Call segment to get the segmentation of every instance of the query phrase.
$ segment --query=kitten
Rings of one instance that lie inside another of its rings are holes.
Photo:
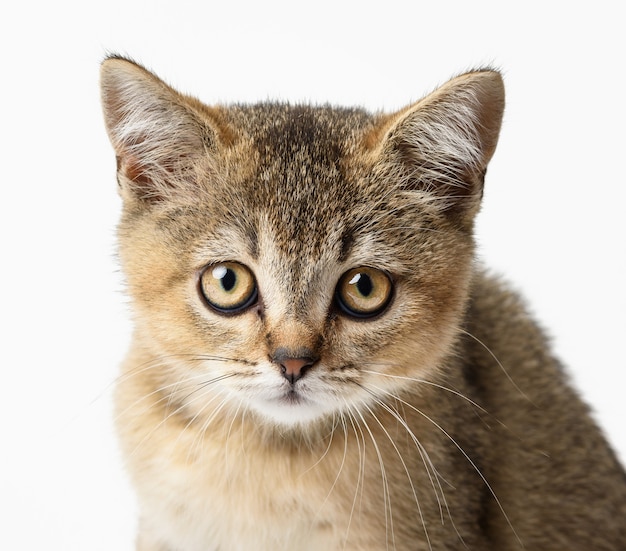
[[[419,102],[393,114],[370,114],[362,110],[269,103],[211,107],[180,94],[146,70],[123,58],[111,57],[102,64],[101,85],[106,126],[117,156],[119,189],[125,206],[119,227],[119,249],[134,312],[135,334],[116,389],[117,428],[141,511],[138,551],[361,550],[626,550],[626,480],[624,472],[518,297],[476,266],[472,233],[486,169],[496,145],[505,103],[500,74],[487,69],[458,76]]]

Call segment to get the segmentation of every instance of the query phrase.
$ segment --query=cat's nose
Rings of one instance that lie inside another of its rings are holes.
[[[277,364],[280,368],[281,374],[293,385],[304,376],[305,372],[309,370],[317,360],[315,356],[307,351],[294,354],[286,349],[277,349],[272,358],[273,362]]]
[[[293,384],[304,376],[304,374],[312,365],[309,359],[295,358],[293,359],[285,359],[280,363],[281,373],[291,384]]]

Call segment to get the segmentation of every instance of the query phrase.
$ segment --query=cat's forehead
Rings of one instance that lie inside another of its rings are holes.
[[[199,217],[209,222],[211,227],[201,248],[213,259],[237,259],[239,250],[245,257],[270,259],[275,270],[289,272],[293,277],[308,279],[301,271],[300,266],[319,266],[321,270],[348,262],[373,265],[388,266],[402,255],[395,246],[405,246],[407,239],[406,228],[414,227],[416,209],[405,209],[407,202],[392,180],[373,176],[376,158],[367,144],[368,137],[377,125],[377,117],[361,110],[270,104],[229,108],[228,123],[240,136],[223,154],[223,172],[217,183],[209,180],[211,188],[205,214]]]
[[[239,166],[239,183],[243,214],[255,220],[257,229],[272,228],[287,250],[328,246],[328,237],[335,243],[344,239],[349,219],[365,208],[369,201],[363,179],[366,174],[363,140],[372,125],[372,117],[363,111],[322,107],[294,106],[274,104],[262,104],[256,106],[234,109],[232,122],[241,128],[248,138],[234,162]]]
[[[247,106],[235,106],[228,108],[228,117],[231,123],[252,135],[260,151],[274,152],[278,151],[285,152],[306,149],[311,156],[324,160],[332,160],[335,156],[345,154],[347,148],[352,147],[362,134],[372,128],[377,117],[362,109],[339,107],[266,102]]]

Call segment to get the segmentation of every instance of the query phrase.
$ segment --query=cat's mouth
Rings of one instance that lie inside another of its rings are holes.
[[[276,394],[272,397],[268,396],[264,399],[255,402],[256,408],[259,412],[270,418],[274,421],[282,424],[291,425],[310,422],[323,416],[328,412],[328,408],[321,402],[314,399],[301,389],[295,388],[290,388]]]
[[[306,399],[303,395],[294,388],[292,388],[286,392],[281,401],[285,404],[293,406],[301,405],[306,404],[311,402]]]

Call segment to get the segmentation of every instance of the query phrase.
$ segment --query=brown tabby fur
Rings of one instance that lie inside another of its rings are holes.
[[[133,307],[135,334],[117,386],[117,427],[141,510],[138,551],[367,550],[626,550],[626,481],[624,472],[518,297],[475,265],[472,231],[486,168],[496,144],[505,102],[500,74],[487,69],[459,76],[419,102],[395,114],[370,114],[362,110],[264,103],[252,106],[209,107],[170,88],[152,74],[126,59],[110,58],[102,65],[102,93],[107,128],[118,158],[118,180],[125,207],[119,228],[120,254]],[[258,283],[259,300],[236,315],[216,312],[201,299],[197,279],[205,266],[230,261],[248,266]],[[333,299],[339,277],[352,268],[366,266],[384,270],[395,286],[389,306],[377,316],[361,320],[345,314]],[[316,360],[300,380],[290,384],[272,359],[277,350],[308,351]]]

